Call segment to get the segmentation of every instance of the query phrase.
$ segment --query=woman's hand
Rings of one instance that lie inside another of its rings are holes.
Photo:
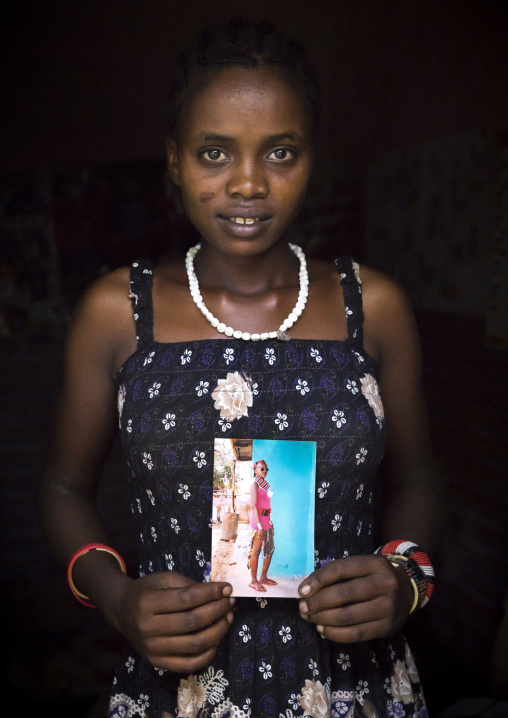
[[[124,635],[134,648],[156,668],[178,672],[190,673],[205,666],[214,658],[218,644],[228,630],[233,617],[232,608],[236,599],[230,597],[232,590],[231,585],[226,583],[198,583],[173,571],[152,574],[135,580],[117,573],[114,578],[115,586],[110,583],[111,594],[115,596],[114,602],[100,607],[113,625]]]
[[[316,624],[319,631],[330,640],[340,643],[356,643],[392,635],[400,629],[408,617],[414,597],[413,588],[404,567],[394,567],[385,557],[376,555],[364,555],[335,560],[313,572],[299,587],[301,597],[300,608],[301,617]]]

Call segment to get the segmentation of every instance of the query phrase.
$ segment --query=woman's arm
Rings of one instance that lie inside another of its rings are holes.
[[[254,522],[257,527],[260,523],[260,519],[257,507],[258,489],[259,491],[258,485],[254,480],[250,486],[250,492],[251,514]]]
[[[62,388],[56,412],[55,422],[48,460],[40,482],[38,503],[41,526],[58,562],[65,567],[76,550],[87,544],[109,542],[95,505],[97,483],[118,422],[114,377],[119,366],[136,348],[135,331],[128,297],[128,275],[122,270],[98,281],[87,294],[77,311],[70,330],[66,347]],[[129,640],[138,651],[158,667],[170,670],[192,671],[208,663],[213,657],[218,643],[227,630],[231,619],[230,586],[226,584],[197,583],[174,572],[163,572],[135,580],[123,575],[115,558],[105,552],[91,551],[76,561],[73,570],[74,583],[104,614],[107,620]]]

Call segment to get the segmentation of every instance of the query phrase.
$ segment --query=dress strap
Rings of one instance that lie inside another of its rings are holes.
[[[362,287],[359,264],[350,257],[339,257],[335,261],[340,276],[343,292],[348,331],[348,340],[358,346],[363,347],[363,325],[364,315],[362,301]]]
[[[151,260],[144,259],[133,262],[130,270],[129,297],[131,301],[133,309],[133,315],[136,326],[136,337],[138,349],[153,342],[153,311],[152,296],[153,274],[153,264]]]

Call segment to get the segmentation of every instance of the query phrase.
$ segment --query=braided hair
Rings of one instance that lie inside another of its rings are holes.
[[[296,41],[283,35],[271,24],[265,21],[256,23],[240,19],[234,19],[212,30],[204,30],[184,53],[180,55],[175,64],[169,90],[168,128],[170,137],[175,137],[178,130],[178,122],[183,105],[207,85],[214,74],[229,66],[242,66],[255,69],[270,67],[277,71],[295,89],[303,94],[309,109],[313,134],[315,136],[319,123],[319,88],[317,79],[308,61],[303,47]]]

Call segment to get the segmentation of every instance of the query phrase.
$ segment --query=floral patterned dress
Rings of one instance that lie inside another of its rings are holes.
[[[213,451],[214,437],[309,440],[317,442],[315,533],[315,567],[348,555],[372,553],[378,547],[374,524],[377,488],[376,471],[384,450],[383,408],[378,390],[376,362],[364,351],[361,287],[358,265],[346,258],[337,261],[345,299],[349,338],[343,341],[300,340],[255,342],[228,338],[159,344],[153,339],[152,266],[148,261],[132,265],[130,291],[137,331],[137,349],[118,373],[118,396],[121,434],[128,467],[132,511],[139,547],[140,575],[173,569],[200,582],[210,580]],[[265,718],[382,716],[426,718],[427,713],[416,667],[402,635],[361,644],[338,644],[320,636],[313,624],[301,620],[296,599],[262,597],[237,598],[235,618],[212,664],[193,675],[178,674],[157,670],[131,648],[116,673],[110,703],[110,718],[137,716],[149,718]]]

